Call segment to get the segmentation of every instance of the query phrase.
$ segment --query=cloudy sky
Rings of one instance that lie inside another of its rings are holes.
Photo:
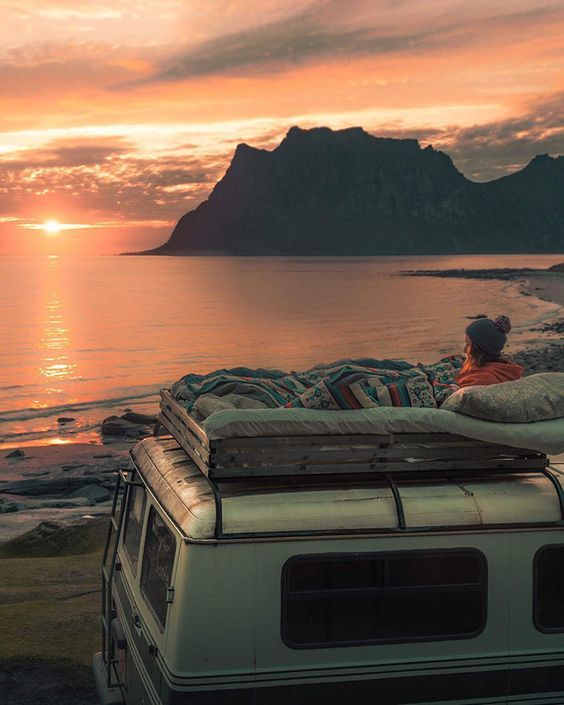
[[[522,0],[201,0],[0,0],[0,253],[47,252],[55,238],[60,252],[103,253],[150,247],[166,240],[176,219],[205,199],[228,164],[238,142],[272,149],[292,125],[359,126],[378,136],[415,137],[448,153],[465,176],[483,182],[519,169],[537,153],[564,154],[564,1]]]

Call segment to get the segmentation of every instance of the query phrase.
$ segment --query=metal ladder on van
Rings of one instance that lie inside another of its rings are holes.
[[[108,688],[122,688],[125,684],[118,680],[114,680],[114,665],[120,660],[112,657],[113,649],[112,620],[117,616],[113,607],[112,592],[112,582],[115,572],[120,569],[117,563],[117,556],[119,541],[123,527],[130,486],[140,484],[133,479],[135,471],[120,469],[116,481],[108,529],[102,561],[102,658],[106,673],[106,684]],[[120,492],[123,485],[123,493],[120,501]]]

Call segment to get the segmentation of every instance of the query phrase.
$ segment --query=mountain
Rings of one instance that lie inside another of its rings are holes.
[[[356,255],[564,251],[564,157],[537,156],[521,171],[487,183],[474,183],[461,174],[447,155],[428,146],[423,150],[416,140],[376,138],[359,127],[334,131],[324,127],[305,130],[293,126],[278,147],[270,151],[239,144],[224,177],[218,182],[207,200],[181,218],[167,243],[145,254],[314,255]]]

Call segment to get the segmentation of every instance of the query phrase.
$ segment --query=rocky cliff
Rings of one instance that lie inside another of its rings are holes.
[[[270,152],[239,144],[228,169],[207,200],[181,218],[167,243],[147,254],[314,255],[358,255],[483,252],[547,252],[564,250],[564,157],[537,156],[520,172],[486,183],[474,183],[464,177],[446,154],[429,147],[422,149],[416,140],[375,138],[359,127],[335,131],[325,128],[303,130],[293,126],[279,146]]]

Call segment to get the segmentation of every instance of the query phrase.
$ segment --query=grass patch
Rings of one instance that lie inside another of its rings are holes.
[[[103,547],[107,533],[109,521],[109,517],[102,517],[79,525],[63,526],[50,522],[43,522],[32,530],[18,537],[0,545],[0,558],[46,557],[78,555],[98,551]]]
[[[5,544],[0,554],[0,621],[2,625],[2,638],[0,642],[0,659],[42,659],[58,662],[62,659],[89,667],[92,655],[101,648],[101,567],[102,551],[108,519],[87,525],[61,528],[63,541],[57,547],[54,532],[44,544],[37,540],[36,530]],[[58,550],[60,555],[49,555]],[[88,552],[75,553],[80,549]]]
[[[0,546],[0,623],[3,629],[0,644],[0,699],[5,705],[99,705],[91,669],[92,655],[101,648],[101,561],[109,519],[105,517],[79,526],[62,527],[46,522],[26,534]]]
[[[29,658],[31,659],[7,659],[0,662],[0,675],[2,683],[2,705],[83,705],[98,705],[99,701],[91,673],[89,668],[64,659],[53,661]]]

